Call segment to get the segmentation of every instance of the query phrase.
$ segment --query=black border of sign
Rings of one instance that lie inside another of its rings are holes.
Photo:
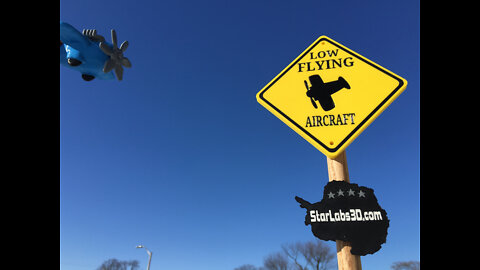
[[[313,44],[295,61],[286,69],[285,68],[284,72],[273,81],[260,93],[259,97],[274,109],[306,134],[315,141],[328,151],[332,153],[337,151],[349,138],[355,134],[357,130],[361,128],[388,100],[402,87],[404,83],[403,80],[391,73],[385,70],[380,68],[375,64],[348,49],[333,41],[323,37]],[[272,86],[299,61],[317,45],[320,41],[326,41],[335,46],[345,51],[373,67],[397,80],[399,84],[368,116],[339,143],[336,148],[329,148],[315,137],[298,124],[263,97],[263,94]]]

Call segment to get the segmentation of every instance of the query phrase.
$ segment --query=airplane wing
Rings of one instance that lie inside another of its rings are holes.
[[[323,85],[324,83],[320,76],[318,75],[313,75],[309,77],[310,82],[312,86],[313,87],[318,85],[319,86]]]
[[[89,39],[76,29],[72,26],[70,24],[60,21],[60,40],[64,43],[78,50],[81,50],[85,48],[90,45],[90,43]]]
[[[313,205],[309,202],[297,196],[295,196],[295,200],[299,203],[300,203],[300,207],[302,208],[306,208],[308,211],[312,206]]]

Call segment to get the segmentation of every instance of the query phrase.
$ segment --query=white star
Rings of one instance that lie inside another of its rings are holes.
[[[360,190],[359,193],[359,197],[365,197],[365,193]]]
[[[342,190],[340,189],[338,192],[338,196],[344,196],[344,194]]]
[[[334,198],[334,194],[331,192],[328,194],[329,198]]]
[[[351,188],[348,192],[348,195],[351,196],[355,195],[353,190]]]

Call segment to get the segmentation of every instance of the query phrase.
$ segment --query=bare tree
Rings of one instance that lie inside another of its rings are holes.
[[[260,269],[253,265],[249,264],[243,264],[245,265],[241,265],[241,266],[234,269],[235,270],[260,270]]]
[[[268,255],[264,260],[264,265],[265,269],[270,270],[289,270],[289,265],[288,258],[282,253],[278,252]]]
[[[317,239],[316,241],[311,241],[304,243],[299,242],[287,244],[282,245],[282,249],[286,256],[293,261],[293,268],[296,270],[309,270],[309,266],[314,270],[326,270],[330,265],[330,263],[335,257],[334,253],[321,241]]]
[[[238,268],[233,269],[236,270],[325,270],[331,268],[331,261],[335,258],[335,254],[323,241],[316,239],[316,241],[310,241],[304,243],[300,242],[285,244],[281,245],[282,252],[273,253],[265,257],[263,268],[256,268],[252,265],[243,265]]]
[[[404,262],[394,262],[391,267],[391,269],[396,270],[420,270],[420,262],[418,261],[408,261]]]
[[[307,265],[303,266],[300,262],[299,254],[300,255],[304,255],[305,251],[305,244],[304,244],[300,242],[295,242],[297,243],[291,243],[282,245],[282,249],[285,254],[289,259],[293,260],[293,264],[294,264],[293,268],[297,270],[307,270]]]
[[[301,253],[304,257],[308,264],[315,270],[325,270],[329,268],[331,262],[335,257],[334,253],[330,249],[330,248],[321,241],[317,239],[315,242],[307,242],[303,244],[300,250]]]
[[[139,267],[139,263],[137,260],[127,261],[120,261],[118,260],[113,258],[103,262],[101,266],[96,269],[99,270],[137,270]]]

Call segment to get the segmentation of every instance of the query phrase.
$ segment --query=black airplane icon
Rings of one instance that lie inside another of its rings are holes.
[[[325,83],[323,81],[319,75],[313,75],[308,78],[312,87],[309,87],[307,82],[305,79],[304,82],[307,89],[306,94],[310,99],[314,107],[318,108],[317,103],[316,105],[315,100],[319,102],[321,106],[324,111],[328,111],[336,107],[331,95],[344,88],[350,89],[350,86],[344,78],[340,76],[338,80]]]

